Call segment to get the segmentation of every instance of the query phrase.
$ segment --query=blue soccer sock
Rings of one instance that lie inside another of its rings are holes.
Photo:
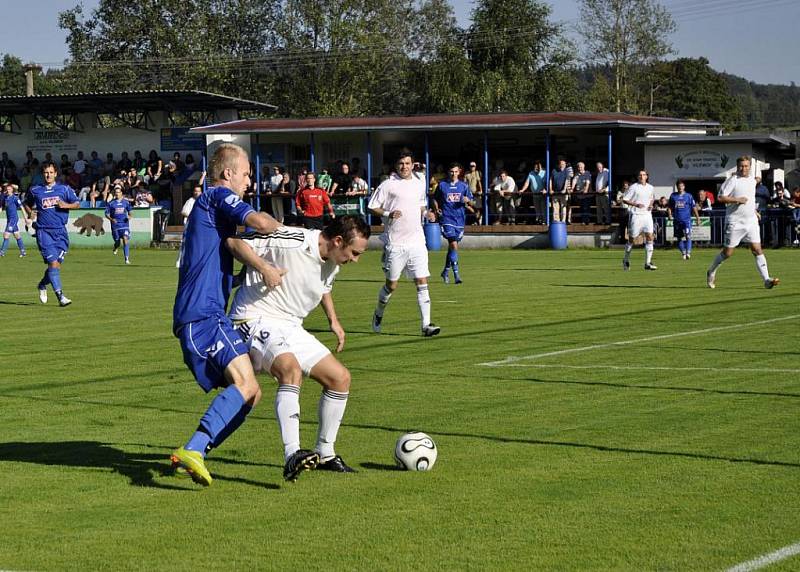
[[[691,239],[687,239],[686,242],[686,252],[689,254],[691,254],[692,248],[692,241]]]
[[[456,274],[459,272],[458,253],[457,249],[449,251],[448,256],[450,259],[450,264]]]
[[[126,243],[123,243],[123,248],[124,256],[127,260],[129,257],[129,245],[126,241]]]
[[[0,249],[3,253],[6,252],[8,245],[9,240],[8,238],[4,238],[1,246]]]
[[[20,238],[18,239],[17,240],[17,244],[19,249],[21,253],[25,253],[25,247],[22,239]],[[5,251],[5,248],[2,249]]]
[[[217,436],[213,441],[208,444],[206,453],[213,448],[217,448],[236,430],[243,424],[252,409],[251,405],[245,404],[233,418]]]
[[[50,282],[49,274],[48,273],[49,269],[48,267],[45,271],[43,278],[41,279],[38,285],[38,289],[42,290],[45,289]]]
[[[119,246],[120,246],[120,242],[119,240],[115,240],[114,242],[113,249],[114,251],[118,250]]]
[[[48,267],[46,274],[49,282],[52,286],[56,294],[60,296],[62,288],[60,277],[60,269],[53,267]]]
[[[246,403],[240,391],[232,384],[214,398],[209,407],[201,419],[198,429],[185,446],[186,450],[195,450],[204,454],[209,444],[219,438],[219,436],[233,420]]]
[[[680,240],[679,238],[677,245],[679,250],[681,254],[685,254],[686,252],[685,243],[685,239],[681,238]]]

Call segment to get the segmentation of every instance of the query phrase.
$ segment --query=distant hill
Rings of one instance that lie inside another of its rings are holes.
[[[796,86],[793,81],[790,85],[760,84],[749,81],[741,77],[725,73],[720,73],[728,85],[731,95],[737,99],[743,115],[743,119],[746,127],[751,129],[788,127],[800,125],[800,87]]]

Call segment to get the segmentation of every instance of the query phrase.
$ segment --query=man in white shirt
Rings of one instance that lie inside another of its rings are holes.
[[[756,183],[751,174],[751,158],[747,156],[737,158],[737,172],[723,183],[718,194],[717,201],[726,205],[725,233],[723,247],[707,271],[707,284],[709,288],[715,288],[716,271],[725,260],[733,255],[736,247],[742,242],[749,242],[751,251],[755,258],[756,266],[766,288],[770,289],[779,284],[780,280],[769,276],[766,258],[762,252],[760,232],[755,195]]]
[[[509,176],[506,170],[502,169],[496,178],[492,181],[492,190],[494,197],[494,205],[497,218],[494,224],[499,225],[504,214],[506,224],[515,224],[516,207],[517,209],[520,199],[515,180]]]
[[[183,217],[183,222],[185,228],[189,217],[196,201],[199,198],[203,191],[202,183],[193,187],[193,194],[184,204],[181,210],[181,214]],[[176,264],[176,268],[180,269],[183,247],[183,235],[181,238],[181,244],[179,248],[179,255]]]
[[[654,247],[654,224],[651,210],[654,200],[654,187],[648,183],[648,173],[642,169],[638,174],[637,182],[630,186],[622,199],[623,204],[629,206],[628,235],[623,262],[623,270],[630,270],[630,255],[634,245],[634,240],[641,234],[645,234],[645,244],[646,258],[644,270],[657,270],[656,266],[652,264],[652,258]]]
[[[609,171],[604,166],[602,162],[597,162],[596,166],[597,170],[597,174],[595,178],[594,186],[595,194],[595,200],[597,211],[597,223],[605,225],[610,224],[611,220],[610,214],[609,195]]]
[[[320,302],[338,342],[336,352],[344,348],[345,334],[336,314],[330,290],[342,263],[356,262],[366,249],[370,231],[369,226],[358,216],[346,215],[335,219],[321,231],[285,227],[267,235],[249,233],[242,236],[257,254],[274,266],[286,271],[279,288],[266,289],[260,274],[256,269],[247,268],[242,286],[235,294],[229,314],[250,346],[250,355],[254,370],[269,372],[279,383],[274,406],[284,448],[284,479],[294,481],[302,471],[315,468],[345,473],[354,472],[335,452],[334,445],[348,399],[351,380],[350,373],[321,342],[303,328],[303,320]],[[319,432],[315,451],[300,449],[300,414],[299,393],[304,376],[309,376],[324,387],[319,403]]]
[[[404,273],[414,280],[417,290],[417,299],[421,316],[422,334],[427,337],[436,336],[441,329],[430,322],[431,304],[428,286],[428,258],[421,218],[427,213],[428,219],[432,221],[436,218],[427,208],[427,197],[425,177],[414,171],[413,155],[409,152],[401,152],[396,165],[396,174],[380,184],[370,198],[368,208],[375,215],[382,218],[384,225],[384,232],[381,238],[384,245],[383,266],[386,282],[380,291],[372,322],[372,328],[375,333],[380,333],[385,308],[397,287],[400,277]]]

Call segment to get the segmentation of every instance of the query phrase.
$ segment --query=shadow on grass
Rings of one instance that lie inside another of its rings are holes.
[[[168,484],[156,481],[156,477],[171,475],[171,467],[168,461],[167,453],[131,453],[116,448],[110,444],[93,441],[67,441],[63,442],[16,442],[0,443],[0,461],[21,462],[52,466],[109,469],[127,478],[132,486],[140,486],[171,490],[198,490],[197,486],[192,484],[190,480],[175,478],[176,483],[181,483],[185,486]],[[268,489],[279,489],[278,485],[236,477],[227,477],[214,473],[213,477],[218,480],[230,481]],[[220,462],[224,462],[221,458],[216,460]]]
[[[5,305],[26,306],[31,306],[36,305],[35,303],[31,302],[19,302],[4,300],[0,300],[0,305]]]
[[[700,460],[719,461],[727,462],[800,469],[800,463],[743,457],[732,457],[699,453],[618,447],[566,441],[518,438],[477,434],[462,432],[444,432],[429,430],[425,431],[433,436],[442,436],[460,438],[468,438],[486,440],[494,442],[541,446],[550,446],[583,449],[601,452],[684,458]],[[400,428],[366,424],[343,424],[343,426],[360,429],[384,431],[401,434],[407,430]],[[387,465],[381,465],[366,463],[361,466],[386,470]]]
[[[386,464],[370,462],[364,462],[359,465],[365,469],[370,470],[389,471],[393,472],[398,471],[402,471],[403,469],[397,465],[391,464]]]

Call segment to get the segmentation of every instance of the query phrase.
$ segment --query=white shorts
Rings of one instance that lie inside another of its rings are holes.
[[[761,244],[760,229],[757,219],[753,221],[726,221],[725,228],[724,242],[723,245],[727,248],[734,248],[742,242]]]
[[[286,353],[294,354],[305,376],[309,375],[314,366],[332,352],[300,325],[293,324],[283,321],[266,318],[257,318],[238,325],[237,329],[250,347],[249,355],[255,372],[269,372],[272,364],[277,357]]]
[[[412,279],[425,278],[430,276],[428,265],[428,253],[424,244],[419,246],[391,245],[385,246],[383,251],[382,264],[386,279],[392,281],[398,281],[403,274]]]
[[[635,214],[631,213],[629,216],[628,229],[628,235],[630,239],[633,239],[644,233],[653,234],[654,228],[653,218],[651,213],[641,214]]]

